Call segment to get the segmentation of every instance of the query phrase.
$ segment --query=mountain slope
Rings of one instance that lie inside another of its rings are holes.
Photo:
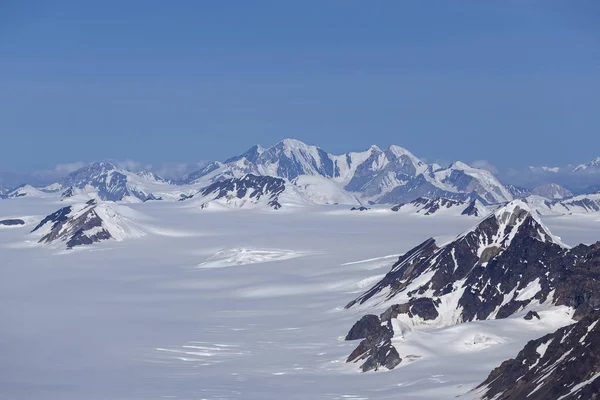
[[[600,397],[600,352],[596,349],[600,349],[600,311],[594,311],[575,324],[560,329],[539,339],[531,341],[519,353],[515,359],[508,360],[491,372],[489,376],[481,385],[478,391],[483,399],[508,400],[528,399],[533,400],[560,399],[595,399]]]
[[[385,310],[378,318],[400,333],[404,327],[419,326],[439,327],[475,320],[507,318],[519,312],[534,311],[546,306],[567,307],[575,319],[580,318],[600,306],[600,242],[592,246],[582,245],[569,249],[545,227],[524,202],[517,200],[498,210],[469,231],[440,248],[433,239],[429,239],[400,257],[389,273],[369,290],[348,304],[347,308],[363,305]]]

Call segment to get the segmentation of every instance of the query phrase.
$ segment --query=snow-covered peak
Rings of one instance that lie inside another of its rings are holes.
[[[286,148],[291,149],[298,149],[302,148],[305,149],[311,147],[315,147],[313,146],[307,145],[307,144],[299,140],[291,138],[287,138],[282,140],[277,144],[275,146],[281,145]]]
[[[390,145],[388,149],[391,153],[398,157],[403,156],[401,155],[406,155],[412,158],[416,158],[411,152],[404,148],[397,145]]]
[[[520,230],[525,229],[525,234],[544,242],[551,242],[566,248],[567,246],[563,244],[560,238],[552,234],[539,218],[537,213],[533,212],[529,205],[523,199],[514,200],[495,211],[494,216],[499,226],[497,235],[495,236],[496,242],[503,247],[508,247],[511,243],[513,238],[518,234]]]
[[[452,163],[450,167],[451,169],[464,170],[469,170],[474,169],[474,168],[467,164],[461,161],[457,161],[453,163]]]
[[[584,171],[591,168],[599,168],[600,166],[600,157],[598,157],[585,164],[581,164],[573,169],[573,172]]]

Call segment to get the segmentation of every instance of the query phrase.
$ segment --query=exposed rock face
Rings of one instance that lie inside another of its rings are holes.
[[[386,276],[369,290],[348,304],[347,308],[360,304],[391,304],[380,318],[384,321],[395,318],[409,325],[424,325],[445,326],[467,321],[506,318],[523,310],[535,311],[542,303],[569,306],[574,312],[573,318],[578,319],[600,307],[600,242],[592,246],[582,245],[569,249],[553,236],[522,201],[515,201],[500,209],[477,225],[474,229],[461,235],[455,240],[439,248],[433,239],[429,239],[400,257]],[[409,298],[408,303],[394,304],[395,297]]]
[[[358,321],[354,325],[346,336],[345,340],[354,340],[363,339],[377,331],[382,328],[380,319],[375,315],[370,314],[364,316]]]
[[[249,174],[240,179],[234,178],[216,182],[201,191],[200,194],[211,201],[218,200],[229,202],[236,200],[240,200],[255,203],[262,199],[266,200],[266,205],[272,208],[277,209],[282,208],[278,198],[286,189],[286,185],[283,179],[266,176],[258,176]]]
[[[560,329],[539,339],[531,341],[520,351],[516,358],[506,361],[496,368],[480,386],[479,391],[483,399],[508,400],[530,399],[534,400],[561,399],[595,399],[600,398],[600,332],[600,312],[594,310],[577,323]]]
[[[15,226],[24,225],[25,223],[23,220],[19,219],[7,219],[5,220],[0,220],[0,225],[5,226]]]
[[[370,208],[362,206],[358,207],[353,207],[352,206],[351,211],[366,211],[370,209]]]
[[[366,315],[354,325],[346,337],[346,340],[352,340],[363,339],[355,350],[351,353],[346,362],[363,362],[360,367],[363,372],[380,369],[382,367],[389,369],[395,368],[401,361],[399,354],[391,342],[393,335],[393,331],[389,323],[385,324],[375,315]]]

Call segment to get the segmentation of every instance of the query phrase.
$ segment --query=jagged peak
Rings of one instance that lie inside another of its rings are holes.
[[[561,241],[560,237],[553,235],[551,232],[540,219],[536,212],[532,211],[531,207],[524,201],[519,199],[512,201],[495,211],[494,215],[500,227],[499,234],[504,233],[505,246],[509,246],[512,240],[526,220],[530,218],[535,222],[536,234],[536,238],[542,241],[549,241],[566,248],[568,247]]]

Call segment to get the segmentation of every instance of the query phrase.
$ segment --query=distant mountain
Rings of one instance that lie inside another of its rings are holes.
[[[531,341],[520,351],[516,358],[506,361],[492,372],[477,390],[483,399],[519,400],[524,399],[536,400],[559,399],[597,399],[600,395],[600,354],[596,349],[600,348],[600,312],[595,310],[575,324],[560,329],[539,339]]]
[[[119,241],[129,237],[137,237],[145,235],[139,229],[135,228],[130,220],[119,213],[115,207],[103,203],[99,204],[94,199],[82,204],[75,204],[63,208],[45,217],[30,233],[40,236],[39,243],[50,244],[57,242],[64,242],[67,249],[83,245],[87,245],[111,239]]]
[[[581,164],[577,166],[572,169],[573,172],[588,172],[591,170],[596,170],[600,171],[600,157],[598,157],[594,159],[587,163]]]
[[[445,215],[443,214],[474,216],[478,217],[486,215],[488,211],[484,205],[480,201],[476,199],[469,201],[461,201],[444,198],[437,198],[431,199],[420,197],[411,202],[404,204],[400,204],[392,207],[392,211],[419,214],[427,216],[430,215]]]
[[[45,195],[43,194],[51,193],[51,191],[40,188],[36,188],[30,185],[22,185],[18,187],[11,190],[6,190],[1,196],[2,199],[7,199],[23,197],[28,196],[41,197]]]
[[[469,198],[478,198],[487,203],[496,203],[510,201],[513,195],[488,171],[471,167],[458,161],[445,169],[435,164],[429,165],[420,160],[407,150],[397,146],[391,146],[384,151],[373,145],[367,151],[335,155],[330,154],[319,148],[293,139],[286,139],[267,149],[258,146],[254,146],[241,155],[228,159],[223,163],[215,162],[189,175],[185,183],[190,184],[210,183],[221,180],[241,177],[247,174],[271,176],[293,181],[303,176],[317,176],[329,179],[344,189],[365,201],[388,203],[409,202],[421,196],[456,198],[462,200]]]
[[[142,201],[158,199],[162,198],[161,193],[170,191],[169,184],[166,180],[153,173],[145,171],[136,173],[121,169],[109,162],[98,162],[90,164],[71,173],[65,178],[58,182],[59,186],[64,190],[63,198],[75,197],[79,195],[95,198],[105,201],[114,201],[133,200]]]
[[[222,180],[218,180],[201,190],[193,196],[182,197],[181,201],[187,201],[192,205],[202,208],[264,208],[277,210],[283,207],[313,204],[305,198],[294,185],[280,178],[248,174],[240,178],[233,178]]]
[[[529,189],[513,185],[507,184],[509,185],[505,185],[506,188],[509,192],[515,199],[524,198],[530,195],[531,194],[531,190]]]
[[[535,188],[530,191],[530,194],[540,196],[552,200],[568,198],[573,196],[573,193],[561,186],[557,184],[553,183],[542,185]]]
[[[389,273],[369,290],[348,304],[347,308],[363,305],[386,309],[379,317],[380,325],[386,325],[397,334],[401,334],[402,326],[410,327],[420,325],[439,327],[475,320],[500,319],[550,306],[563,306],[570,309],[574,318],[581,318],[600,306],[600,242],[592,246],[582,245],[569,249],[545,227],[524,201],[515,200],[480,222],[476,227],[439,248],[434,239],[429,239],[400,257]],[[381,360],[376,359],[382,345],[380,341],[365,349],[369,354],[365,362],[381,366]]]
[[[548,215],[559,214],[561,215],[577,213],[577,214],[584,213],[596,212],[600,211],[600,193],[597,194],[581,195],[559,200],[549,200],[544,197],[536,196],[530,196],[524,199],[536,212],[542,215]]]

